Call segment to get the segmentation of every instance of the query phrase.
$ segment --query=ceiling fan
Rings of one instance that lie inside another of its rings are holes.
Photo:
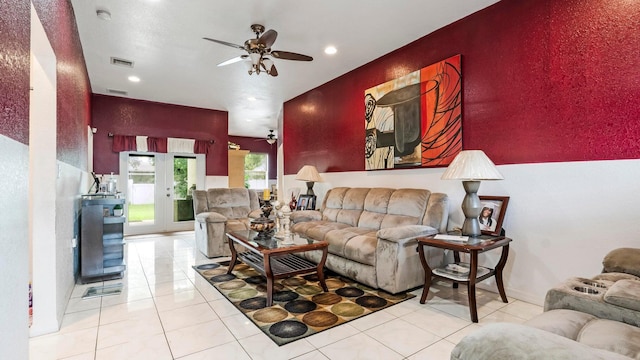
[[[313,61],[312,57],[305,55],[286,51],[270,50],[277,37],[277,31],[270,29],[265,32],[265,26],[258,24],[252,24],[251,29],[256,35],[256,39],[250,39],[245,41],[244,45],[239,45],[220,40],[212,39],[205,36],[203,39],[224,45],[244,50],[248,53],[228,60],[217,65],[223,66],[248,59],[252,60],[248,71],[250,75],[254,73],[258,75],[263,71],[272,76],[277,76],[278,72],[271,58],[301,61]]]
[[[277,139],[274,133],[274,130],[269,130],[269,133],[266,138],[262,138],[254,140],[255,141],[261,141],[265,140],[271,145],[273,145],[277,140]]]
[[[268,135],[266,139],[267,143],[271,144],[270,145],[274,144],[277,140],[274,134],[274,130],[269,130],[270,133]]]

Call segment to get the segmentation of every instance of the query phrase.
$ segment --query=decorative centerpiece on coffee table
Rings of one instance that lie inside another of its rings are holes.
[[[270,215],[273,208],[269,200],[265,199],[262,208],[261,206],[262,213],[261,217],[251,220],[250,225],[251,230],[258,232],[256,239],[263,239],[271,237],[271,233],[275,226],[275,221],[269,218]]]

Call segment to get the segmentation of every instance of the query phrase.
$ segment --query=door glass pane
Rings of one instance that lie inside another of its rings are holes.
[[[130,226],[153,224],[155,221],[155,194],[156,170],[155,157],[152,155],[130,155],[128,161],[128,207],[127,219]]]
[[[192,192],[196,187],[196,159],[191,157],[182,157],[176,156],[174,157],[173,170],[173,192],[174,196],[173,201],[173,221],[176,222],[194,220]]]
[[[268,171],[268,154],[264,153],[248,153],[245,158],[245,185],[248,184],[248,188],[253,189],[264,189],[268,188],[267,169]]]

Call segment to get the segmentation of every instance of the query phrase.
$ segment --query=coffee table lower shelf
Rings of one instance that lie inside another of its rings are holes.
[[[304,238],[298,235],[292,236],[291,242],[280,242],[273,238],[259,238],[258,233],[250,231],[227,232],[231,254],[231,262],[226,274],[231,274],[238,259],[265,277],[266,281],[266,306],[272,306],[274,286],[274,280],[281,278],[308,273],[316,273],[320,285],[324,291],[328,291],[324,278],[323,269],[328,252],[328,242]],[[315,250],[322,251],[322,258],[317,264],[296,256],[293,254]],[[240,245],[240,249],[236,249],[236,244]]]
[[[290,276],[294,274],[316,271],[318,265],[304,259],[291,254],[286,254],[279,256],[271,256],[269,259],[271,263],[271,270],[274,278],[278,278],[281,276]],[[266,272],[264,266],[264,257],[258,254],[251,252],[239,252],[238,257],[241,261],[258,271],[261,275],[266,276]]]

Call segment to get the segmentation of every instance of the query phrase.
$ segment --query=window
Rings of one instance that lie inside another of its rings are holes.
[[[248,153],[245,158],[245,187],[252,189],[264,189],[268,188],[268,154],[264,153]]]

